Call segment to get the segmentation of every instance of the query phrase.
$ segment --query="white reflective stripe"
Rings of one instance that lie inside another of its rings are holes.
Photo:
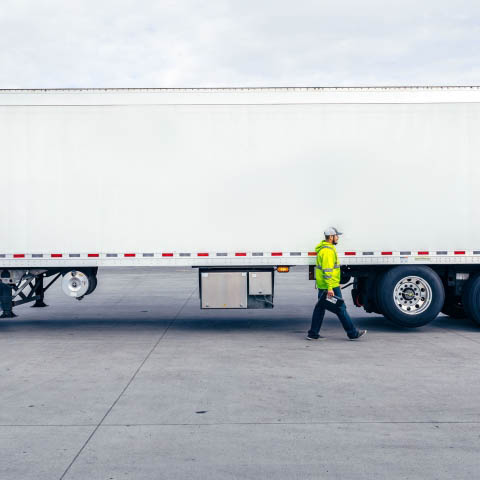
[[[334,267],[334,269],[336,269],[340,268],[340,265],[339,264],[335,264]]]
[[[325,272],[333,272],[333,268],[329,268],[327,269],[321,269]]]

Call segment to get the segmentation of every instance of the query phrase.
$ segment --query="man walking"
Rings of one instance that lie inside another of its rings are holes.
[[[316,263],[316,282],[318,289],[318,301],[314,309],[312,317],[312,323],[306,338],[309,340],[315,340],[324,338],[319,333],[323,320],[325,312],[325,297],[342,297],[340,286],[340,266],[335,246],[338,242],[340,233],[335,227],[328,227],[324,233],[326,239],[316,246],[315,250],[317,254]],[[368,330],[358,330],[353,323],[347,311],[344,303],[342,302],[340,310],[337,314],[350,340],[354,340],[358,339],[366,334]]]

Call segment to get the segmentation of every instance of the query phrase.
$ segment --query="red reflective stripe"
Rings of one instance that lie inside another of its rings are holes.
[[[25,258],[25,254],[15,254],[14,253],[13,258]]]
[[[311,256],[315,256],[318,254],[315,252],[308,252],[308,255]]]
[[[244,252],[237,252],[236,251],[235,256],[246,256],[246,253]]]
[[[381,255],[392,255],[393,253],[394,252],[390,252],[384,251],[386,252],[381,252]]]
[[[201,257],[205,256],[209,256],[209,253],[197,253],[197,256]]]
[[[162,257],[173,257],[173,253],[162,253]]]
[[[99,254],[97,253],[91,253],[86,256],[90,257],[99,257]]]
[[[429,255],[429,251],[418,251],[418,255]]]
[[[271,255],[274,256],[282,256],[282,252],[272,252]]]
[[[126,253],[125,252],[124,257],[134,257],[137,255],[134,253]]]
[[[62,254],[51,254],[51,257],[54,258],[61,258],[62,256]]]
[[[345,252],[345,255],[348,256],[352,256],[356,255],[356,252]]]
[[[463,255],[467,252],[463,251],[455,251],[454,254],[457,255]]]

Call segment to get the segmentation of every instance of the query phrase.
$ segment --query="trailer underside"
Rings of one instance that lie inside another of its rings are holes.
[[[454,263],[445,259],[464,259],[469,257],[448,256],[436,257],[437,263],[423,263],[403,262],[401,257],[391,256],[385,257],[381,264],[350,262],[342,267],[341,285],[353,285],[351,293],[354,305],[367,311],[381,314],[398,325],[409,328],[422,326],[430,322],[441,312],[455,318],[470,317],[480,325],[480,263]],[[274,308],[275,273],[287,272],[292,263],[287,261],[283,264],[229,265],[188,265],[199,270],[199,299],[201,309],[229,309]],[[0,269],[0,296],[3,318],[15,316],[12,309],[26,303],[35,302],[34,306],[40,307],[45,306],[44,299],[45,293],[57,279],[61,278],[63,292],[70,297],[80,300],[93,293],[97,285],[97,266],[68,267],[4,268]],[[308,269],[310,281],[315,278],[313,258],[306,258],[309,263]],[[416,261],[416,257],[406,259]]]

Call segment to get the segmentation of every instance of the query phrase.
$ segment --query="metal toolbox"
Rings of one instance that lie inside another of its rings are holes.
[[[249,280],[248,295],[272,295],[272,291],[273,275],[269,270],[264,272],[249,272]]]
[[[201,272],[201,308],[247,308],[247,272]]]

